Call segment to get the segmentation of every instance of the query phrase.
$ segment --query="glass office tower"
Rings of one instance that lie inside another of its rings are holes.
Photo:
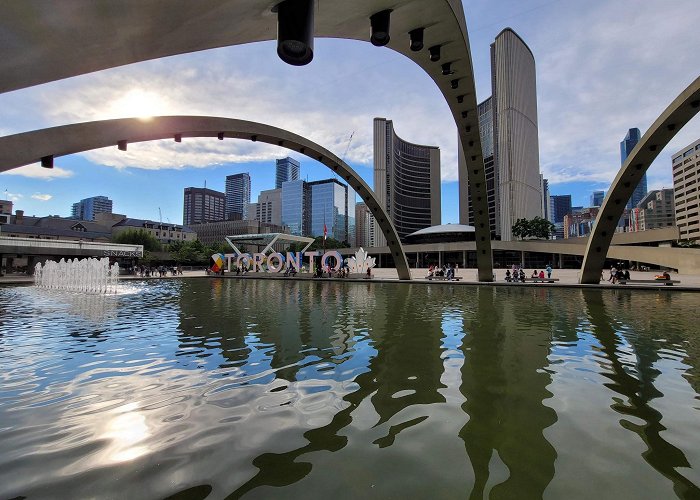
[[[620,143],[621,159],[621,163],[622,165],[641,138],[641,134],[639,128],[630,128],[625,137]],[[626,206],[627,209],[636,208],[640,201],[646,196],[647,190],[647,178],[645,173],[641,178]]]
[[[300,163],[289,156],[285,158],[276,160],[276,166],[275,189],[281,189],[283,182],[299,180],[300,174]]]

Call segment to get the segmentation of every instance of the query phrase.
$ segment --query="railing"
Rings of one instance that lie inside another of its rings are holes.
[[[67,240],[40,239],[28,238],[6,237],[0,236],[0,247],[5,245],[30,249],[34,248],[64,250],[84,250],[93,251],[102,256],[143,256],[143,245],[123,244]]]

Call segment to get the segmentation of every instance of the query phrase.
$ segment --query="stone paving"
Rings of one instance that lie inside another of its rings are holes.
[[[555,283],[505,283],[505,269],[495,269],[496,280],[494,284],[498,286],[549,286],[635,288],[675,290],[691,290],[700,291],[700,275],[694,275],[670,273],[671,279],[680,281],[680,283],[670,286],[651,284],[612,284],[607,281],[609,270],[604,270],[603,275],[604,279],[599,284],[591,285],[578,285],[578,278],[580,271],[576,269],[553,269],[552,277],[560,280]],[[478,283],[476,269],[459,269],[456,276],[462,279],[458,281],[431,281],[431,283],[457,285],[473,285]],[[399,281],[397,271],[392,268],[372,269],[373,281]],[[28,284],[33,282],[33,277],[21,274],[0,277],[0,284]],[[285,278],[278,274],[250,273],[241,277],[225,275],[226,278],[233,278],[254,279],[258,278],[297,279],[311,279],[310,276],[302,276],[298,278]],[[631,271],[631,280],[640,279],[652,280],[660,272],[654,271],[645,272],[637,271]],[[428,269],[411,269],[412,277],[417,282],[429,282],[425,279],[428,274]],[[181,278],[204,278],[208,275],[203,271],[185,271]],[[177,277],[169,275],[164,278],[153,277],[149,278],[142,278],[135,276],[123,276],[122,279],[171,279]],[[532,274],[532,269],[525,269],[528,277]]]

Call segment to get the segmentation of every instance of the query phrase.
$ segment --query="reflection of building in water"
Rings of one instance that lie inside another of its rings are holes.
[[[612,397],[612,408],[621,415],[636,417],[644,423],[638,426],[626,418],[619,421],[622,427],[638,434],[647,447],[642,456],[645,461],[674,484],[674,490],[681,498],[700,498],[700,488],[676,469],[690,467],[688,460],[682,450],[664,439],[661,433],[667,429],[662,423],[663,416],[652,401],[664,395],[654,385],[656,379],[662,372],[653,366],[660,358],[659,350],[666,348],[666,344],[660,345],[649,336],[652,332],[665,331],[664,338],[671,341],[673,334],[666,333],[673,329],[671,318],[667,318],[662,328],[651,330],[643,327],[637,330],[643,334],[627,338],[633,342],[636,356],[636,377],[629,371],[629,364],[625,359],[630,355],[621,343],[612,318],[606,306],[603,291],[599,290],[584,290],[584,297],[594,336],[598,340],[607,362],[599,362],[602,375],[611,381],[606,386],[625,398]],[[616,304],[612,303],[616,321],[620,320]],[[634,309],[635,313],[643,309],[636,305]]]
[[[445,398],[439,391],[444,387],[440,381],[443,371],[441,339],[441,313],[430,306],[441,303],[438,296],[426,301],[425,288],[411,286],[393,286],[391,291],[383,290],[373,296],[376,311],[384,311],[368,324],[370,341],[377,352],[354,370],[359,374],[353,379],[357,389],[342,398],[347,405],[337,412],[329,424],[305,432],[304,437],[308,442],[304,446],[279,454],[267,454],[254,462],[260,469],[257,475],[234,492],[234,496],[241,496],[252,489],[265,485],[280,485],[279,470],[285,470],[284,484],[291,484],[300,480],[311,471],[311,465],[300,457],[317,451],[338,451],[348,444],[347,433],[357,430],[347,428],[368,425],[367,416],[372,414],[372,428],[387,429],[385,434],[371,443],[380,448],[390,447],[401,432],[419,424],[428,418],[425,414],[411,418],[398,414],[410,407],[417,409],[433,403],[445,403]],[[324,294],[323,284],[319,283],[312,293],[316,299],[319,291]],[[364,361],[364,351],[355,354],[361,358],[349,364],[354,365],[359,361]],[[450,293],[445,286],[438,294],[445,297]],[[328,461],[341,459],[329,455]],[[355,418],[359,418],[359,424],[352,425]],[[373,284],[368,290],[382,285]],[[332,294],[331,289],[324,290]]]
[[[524,295],[538,293],[537,289],[511,289],[479,288],[477,310],[463,319],[466,328],[463,346],[465,360],[462,370],[462,392],[466,400],[462,407],[470,419],[460,432],[474,472],[474,485],[469,498],[484,498],[490,477],[498,474],[491,468],[495,451],[509,473],[505,474],[506,479],[493,487],[489,496],[499,498],[541,498],[547,486],[554,476],[554,463],[557,453],[544,436],[544,430],[557,421],[556,413],[542,402],[552,395],[547,389],[552,377],[542,369],[548,365],[550,326],[553,315],[552,307],[534,295],[531,303],[522,300]],[[515,294],[520,300],[509,300]]]

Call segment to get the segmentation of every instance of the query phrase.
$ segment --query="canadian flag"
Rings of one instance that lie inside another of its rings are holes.
[[[324,235],[324,240],[328,239],[327,238],[327,227],[325,223],[324,222],[324,227],[323,231]]]

